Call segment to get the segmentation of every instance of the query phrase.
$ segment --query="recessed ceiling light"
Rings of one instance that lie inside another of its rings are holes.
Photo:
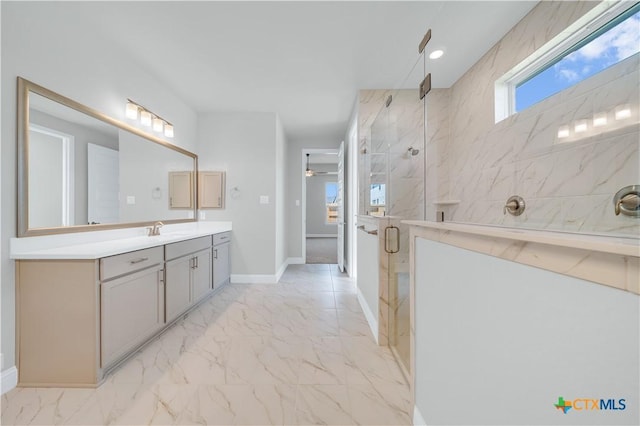
[[[432,59],[437,59],[443,56],[444,52],[444,51],[439,49],[433,51],[429,54],[429,58]]]

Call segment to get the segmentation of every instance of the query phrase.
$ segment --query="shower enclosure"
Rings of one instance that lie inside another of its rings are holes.
[[[378,113],[363,119],[360,129],[360,214],[386,216],[384,227],[378,227],[380,243],[381,306],[388,306],[388,312],[378,313],[386,339],[402,366],[410,370],[409,325],[409,235],[404,220],[420,220],[454,222],[490,227],[504,227],[575,234],[612,236],[637,243],[640,233],[640,53],[635,53],[532,105],[501,117],[497,115],[502,100],[498,91],[501,80],[537,49],[530,41],[543,34],[550,36],[573,26],[575,20],[598,11],[588,2],[541,2],[526,19],[527,24],[518,26],[519,32],[510,33],[461,74],[450,87],[433,89],[421,101],[417,87],[428,72],[423,54],[395,90],[369,91],[359,105],[369,106],[376,100],[379,104]],[[634,9],[629,19],[640,19],[640,10]],[[552,13],[563,19],[549,21],[544,17]]]
[[[381,310],[380,317],[382,333],[398,362],[408,379],[410,375],[410,336],[409,263],[409,227],[403,224],[402,220],[425,220],[425,170],[424,103],[417,88],[423,72],[423,65],[421,57],[410,73],[400,85],[401,89],[380,92],[381,108],[371,123],[368,136],[361,147],[361,180],[364,214],[382,217],[378,231],[381,243],[379,252],[381,269]],[[414,89],[407,89],[403,87],[417,87]]]

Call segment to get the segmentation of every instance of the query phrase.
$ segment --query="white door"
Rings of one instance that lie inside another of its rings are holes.
[[[345,225],[344,212],[344,198],[343,200],[344,192],[344,140],[340,145],[338,156],[338,174],[337,179],[338,183],[337,200],[336,198],[337,210],[337,259],[340,272],[344,272],[344,229]]]
[[[119,221],[119,151],[88,143],[88,224],[115,223]]]

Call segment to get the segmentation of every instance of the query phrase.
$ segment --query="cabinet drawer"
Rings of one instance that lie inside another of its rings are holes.
[[[169,260],[184,256],[211,247],[211,237],[209,236],[202,237],[188,240],[174,243],[166,245],[165,252],[166,260]]]
[[[163,246],[160,246],[131,252],[104,258],[100,260],[100,277],[101,281],[107,280],[121,275],[130,273],[164,262]]]
[[[214,234],[213,237],[213,244],[214,246],[220,244],[228,242],[230,242],[231,238],[231,232],[223,232],[225,233]]]

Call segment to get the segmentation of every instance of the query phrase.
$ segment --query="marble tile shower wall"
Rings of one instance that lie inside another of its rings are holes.
[[[389,107],[389,149],[388,153],[390,194],[389,213],[407,219],[424,220],[425,172],[424,114],[423,103],[419,98],[419,90],[399,90],[394,95],[393,101]],[[410,147],[419,151],[415,156],[407,151]]]
[[[436,165],[437,171],[429,170],[428,183],[435,177],[436,181],[427,187],[428,197],[460,199],[462,203],[444,209],[447,220],[590,233],[608,233],[636,236],[640,234],[640,221],[623,215],[614,216],[612,195],[625,185],[640,184],[638,140],[639,59],[636,55],[580,83],[496,124],[494,118],[494,81],[594,6],[595,2],[541,2],[453,86],[441,94],[432,91],[430,102],[449,108],[449,141],[445,144],[446,120],[436,120],[437,108],[428,108],[429,126],[434,118],[436,128],[426,130],[434,137],[429,139],[428,162]],[[557,138],[558,128],[584,119],[592,124],[593,113],[608,112],[609,124],[598,129],[590,125],[584,137]],[[518,217],[503,214],[503,207],[507,198],[516,193],[527,201],[526,213]],[[614,107],[630,103],[632,116],[622,121],[615,121],[613,114]]]
[[[426,98],[427,121],[426,132],[427,136],[426,161],[426,220],[436,221],[436,211],[447,207],[436,206],[435,202],[450,199],[450,158],[449,151],[450,129],[449,123],[450,111],[450,89],[432,89]]]

